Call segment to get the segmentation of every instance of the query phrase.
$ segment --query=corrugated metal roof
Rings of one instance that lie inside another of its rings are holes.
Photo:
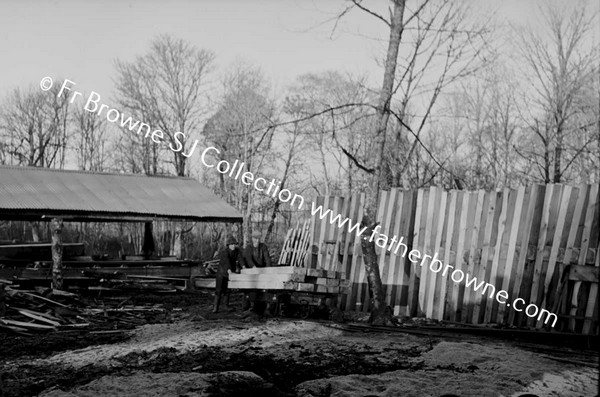
[[[113,219],[118,220],[132,220],[151,217],[172,218],[209,221],[241,221],[242,217],[239,212],[192,178],[122,174],[97,173],[24,167],[14,167],[0,166],[0,217],[32,218],[43,216],[68,216],[83,220]]]

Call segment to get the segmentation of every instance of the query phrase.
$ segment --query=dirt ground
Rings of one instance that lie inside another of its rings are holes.
[[[300,396],[304,397],[353,396],[517,396],[527,393],[538,396],[596,396],[598,392],[598,363],[589,352],[549,348],[538,350],[518,346],[513,343],[480,338],[451,335],[435,338],[398,332],[362,331],[328,323],[294,319],[269,319],[252,316],[244,317],[238,309],[216,314],[210,313],[210,294],[197,294],[192,296],[144,298],[150,305],[160,302],[170,310],[154,323],[128,331],[114,333],[64,332],[28,337],[0,334],[0,368],[3,390],[0,396],[235,396]],[[239,297],[235,297],[234,304],[239,306]]]

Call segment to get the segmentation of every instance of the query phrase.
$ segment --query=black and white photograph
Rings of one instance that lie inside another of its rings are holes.
[[[600,219],[600,2],[596,0],[0,0],[0,367],[0,397],[600,397],[599,333]]]

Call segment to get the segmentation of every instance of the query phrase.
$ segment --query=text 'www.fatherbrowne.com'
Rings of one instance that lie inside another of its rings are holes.
[[[312,216],[318,215],[321,220],[327,219],[331,225],[335,225],[342,230],[345,225],[350,234],[355,233],[361,238],[375,243],[379,247],[404,258],[408,255],[408,260],[422,267],[430,260],[428,267],[431,272],[436,273],[442,272],[441,275],[445,277],[449,274],[454,283],[459,284],[464,281],[466,286],[476,292],[481,291],[482,296],[487,292],[490,299],[495,298],[498,303],[510,307],[519,312],[524,312],[529,318],[535,318],[539,321],[544,320],[544,325],[552,320],[552,328],[556,323],[558,318],[556,314],[540,308],[534,304],[530,304],[525,307],[525,299],[517,298],[508,303],[509,295],[505,290],[496,290],[495,286],[482,280],[480,281],[468,273],[454,267],[439,260],[437,251],[434,255],[422,255],[418,249],[409,249],[403,236],[399,238],[395,235],[390,239],[387,235],[379,233],[381,226],[377,225],[369,236],[363,236],[367,228],[366,226],[361,228],[359,223],[354,222],[349,218],[344,218],[339,214],[335,214],[329,209],[324,211],[322,206],[317,206],[313,203],[311,211]]]

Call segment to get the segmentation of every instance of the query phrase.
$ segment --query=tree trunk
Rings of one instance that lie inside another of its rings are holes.
[[[267,242],[269,241],[271,235],[274,228],[275,222],[275,220],[279,211],[280,204],[281,202],[280,200],[276,200],[274,204],[274,207],[272,212],[271,217],[266,233],[264,241]],[[282,184],[282,188],[283,190],[283,186]]]
[[[405,0],[393,0],[394,8],[390,23],[390,34],[386,59],[383,84],[378,100],[376,111],[375,150],[375,172],[372,176],[370,194],[368,195],[363,222],[363,226],[368,226],[371,231],[375,226],[375,221],[380,189],[386,188],[385,184],[388,179],[384,173],[384,154],[387,128],[390,112],[390,103],[392,98],[399,46],[403,30],[403,19],[405,7]],[[372,302],[371,323],[388,323],[391,319],[391,313],[385,310],[383,287],[379,271],[378,260],[375,248],[375,238],[372,242],[362,238],[361,243],[364,264],[368,279]]]
[[[281,200],[275,200],[275,201],[271,217],[264,240],[266,242],[270,241],[269,240],[275,224],[275,220],[279,211]],[[284,189],[286,185],[287,178],[293,154],[295,140],[294,138],[286,164],[283,177],[280,184],[280,191]]]
[[[63,223],[62,219],[58,218],[54,218],[51,222],[52,240],[52,244],[51,246],[53,263],[52,274],[52,288],[54,289],[63,290],[62,262],[63,248],[61,235],[63,228]]]
[[[554,168],[553,183],[561,183],[561,166],[562,152],[563,142],[562,131],[562,127],[560,124],[557,129],[556,146],[554,152]]]
[[[399,47],[403,30],[403,20],[405,5],[405,0],[393,0],[394,5],[394,9],[390,24],[390,35],[385,65],[384,78],[376,109],[376,124],[375,147],[377,151],[375,160],[376,170],[376,174],[371,184],[376,196],[381,188],[387,187],[382,185],[386,180],[383,167],[386,138],[387,126],[390,114],[390,105],[393,93],[393,88],[395,77]]]
[[[367,238],[361,238],[361,245],[367,278],[372,301],[370,322],[375,325],[379,325],[386,324],[390,322],[391,313],[386,313],[385,297],[385,293],[380,274],[378,265],[377,256],[375,249],[375,243]],[[372,236],[374,225],[370,225],[365,232],[364,236]]]

